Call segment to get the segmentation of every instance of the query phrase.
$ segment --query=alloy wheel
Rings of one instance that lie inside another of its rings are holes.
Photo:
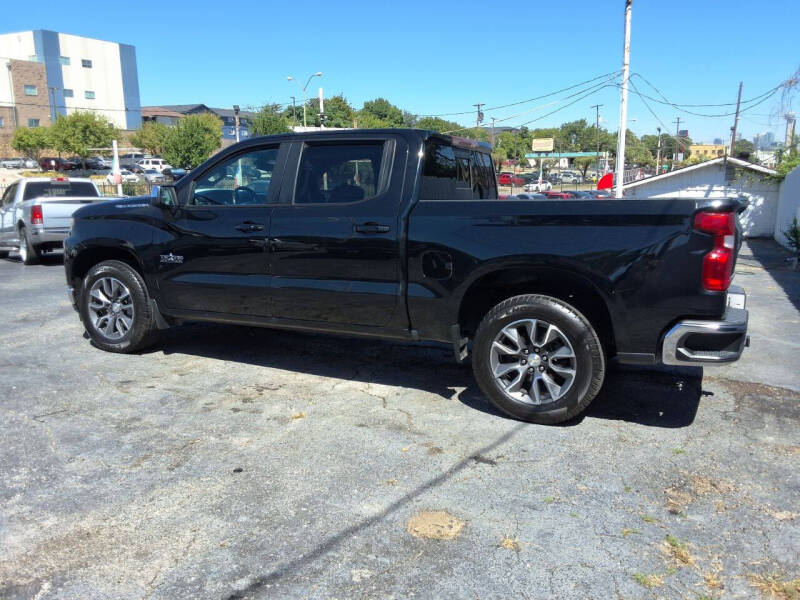
[[[127,286],[115,277],[103,277],[94,282],[88,294],[88,311],[91,318],[92,324],[96,331],[109,340],[118,340],[125,336],[133,325],[134,313],[133,299]]]
[[[496,383],[506,396],[516,401],[537,405],[555,403],[568,392],[575,379],[577,367],[575,354],[569,339],[557,326],[542,320],[524,319],[506,325],[495,337],[490,350],[490,367]]]

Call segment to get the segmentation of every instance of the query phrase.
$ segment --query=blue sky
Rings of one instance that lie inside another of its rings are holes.
[[[492,107],[539,96],[621,68],[623,0],[488,3],[427,1],[250,2],[175,1],[163,4],[103,3],[91,9],[66,9],[63,2],[38,1],[35,9],[4,12],[3,32],[42,28],[136,45],[142,104],[151,105],[203,102],[215,106],[287,103],[300,89],[285,80],[291,74],[303,80],[316,70],[324,73],[308,87],[314,94],[321,84],[327,96],[341,92],[356,106],[379,95],[418,115],[469,111],[477,101]],[[757,96],[791,76],[800,65],[797,41],[800,22],[800,1],[771,0],[762,4],[737,0],[636,0],[633,7],[631,70],[644,76],[672,102],[701,104],[735,102],[738,82],[744,80],[743,98]],[[619,123],[619,91],[608,87],[530,126],[550,126],[578,118],[595,119],[591,105],[600,103],[604,125],[614,131]],[[657,116],[672,131],[678,114],[696,141],[728,136],[733,117],[707,118],[678,112],[675,108],[649,102]],[[771,130],[782,141],[785,103],[777,95],[744,114],[739,127],[745,136]],[[580,97],[563,100],[567,92],[542,100],[486,112],[487,119],[521,115],[502,122],[513,126],[543,115]],[[659,123],[635,94],[631,95],[629,127],[639,134],[654,132]],[[633,79],[641,93],[657,96],[641,79]],[[724,107],[688,110],[711,113],[731,112]],[[468,124],[473,116],[447,117]]]

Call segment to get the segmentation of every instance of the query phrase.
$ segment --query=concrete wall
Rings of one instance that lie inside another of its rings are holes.
[[[783,233],[789,226],[795,216],[800,222],[800,167],[797,167],[789,173],[781,184],[776,215],[774,239],[781,244],[788,247],[785,239]]]
[[[634,187],[625,189],[625,198],[672,197],[714,199],[729,196],[745,196],[750,203],[750,207],[739,217],[745,237],[773,237],[778,199],[778,185],[768,181],[759,173],[745,169],[736,169],[737,177],[731,181],[726,181],[726,169],[720,164],[713,164],[670,176],[648,181]]]
[[[28,61],[33,55],[44,67],[47,74],[47,82],[39,97],[44,104],[53,104],[52,113],[64,115],[79,110],[90,110],[107,118],[120,129],[135,129],[141,127],[141,111],[135,50],[133,46],[45,30],[36,30],[24,32],[0,35],[0,56]],[[0,80],[0,107],[4,99],[4,83]],[[92,68],[82,67],[82,59],[92,60]],[[87,91],[94,92],[94,99],[88,99],[85,95]],[[61,64],[61,57],[69,58],[69,64]],[[64,90],[71,90],[73,96],[67,96]]]

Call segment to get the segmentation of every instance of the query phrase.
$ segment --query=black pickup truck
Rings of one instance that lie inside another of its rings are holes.
[[[482,390],[499,409],[517,418],[540,423],[562,422],[581,412],[599,391],[610,359],[624,363],[693,365],[728,363],[739,358],[748,338],[744,291],[729,288],[741,236],[736,215],[741,206],[736,200],[653,199],[645,200],[499,200],[489,145],[427,131],[397,129],[332,131],[253,138],[225,149],[171,186],[162,186],[153,197],[114,200],[78,209],[64,250],[69,295],[95,345],[112,352],[134,352],[154,342],[159,330],[186,321],[212,321],[450,344],[459,362],[471,354],[474,374]]]

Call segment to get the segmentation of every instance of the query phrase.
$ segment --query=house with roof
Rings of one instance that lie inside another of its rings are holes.
[[[236,139],[234,109],[230,109],[210,107],[204,104],[182,104],[178,105],[149,106],[142,108],[143,120],[145,114],[162,113],[161,119],[157,116],[154,120],[168,124],[174,124],[176,119],[181,117],[174,117],[174,115],[184,116],[203,113],[212,113],[219,117],[223,123],[222,131],[224,139]],[[250,125],[256,114],[251,111],[241,110],[239,114],[240,124],[239,129],[240,139],[247,139],[250,135]],[[175,120],[171,123],[166,123],[164,114],[170,113]]]
[[[776,221],[778,209],[780,185],[768,176],[776,174],[774,170],[736,158],[723,156],[700,163],[629,183],[623,186],[623,194],[625,198],[663,198],[667,197],[712,199],[727,197],[744,197],[750,205],[739,217],[745,237],[773,237],[776,232]]]

